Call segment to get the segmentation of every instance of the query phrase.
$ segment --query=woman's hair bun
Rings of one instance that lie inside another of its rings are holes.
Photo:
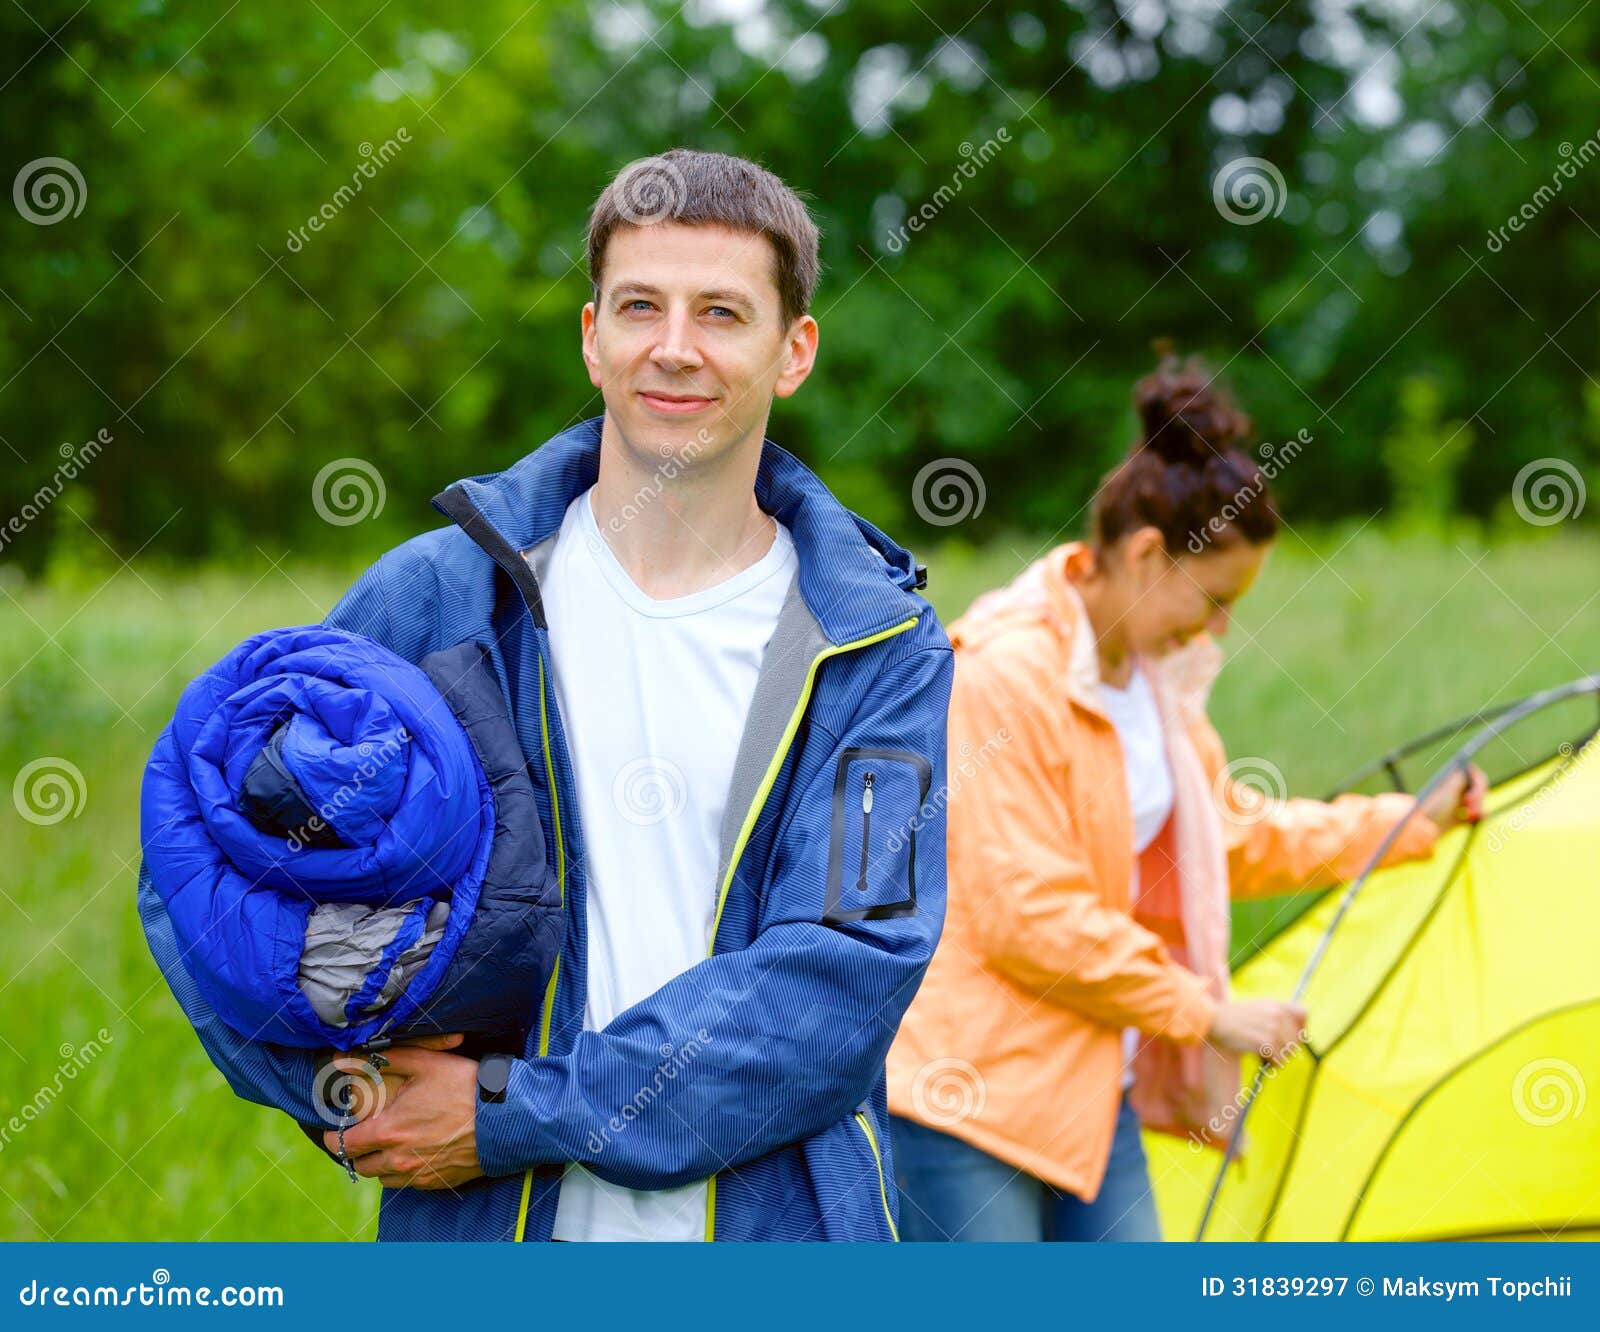
[[[1142,428],[1142,438],[1135,443],[1134,452],[1149,450],[1168,463],[1201,465],[1233,448],[1250,433],[1251,423],[1198,359],[1180,360],[1167,340],[1155,344],[1161,359],[1157,369],[1139,380],[1134,389],[1134,402]]]

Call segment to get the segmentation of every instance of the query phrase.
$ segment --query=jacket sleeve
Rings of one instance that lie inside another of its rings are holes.
[[[1222,818],[1228,855],[1231,894],[1238,899],[1329,887],[1356,878],[1366,867],[1383,840],[1410,811],[1415,798],[1399,791],[1371,796],[1349,793],[1327,802],[1304,798],[1266,799],[1222,776],[1225,760],[1220,740],[1207,723],[1199,740],[1208,769],[1218,775],[1212,785]],[[1442,829],[1420,811],[1412,814],[1382,862],[1389,865],[1430,855]]]
[[[1052,685],[993,646],[958,658],[950,718],[950,743],[956,752],[993,752],[951,805],[950,840],[954,846],[970,939],[988,969],[1043,1000],[1110,1027],[1132,1027],[1179,1042],[1196,1042],[1208,1034],[1216,1006],[1204,979],[1172,959],[1163,941],[1124,911],[1106,905],[1077,837],[1065,776],[1073,758],[1048,710],[1069,705],[1047,695]]]
[[[787,797],[751,945],[705,958],[598,1031],[582,1031],[570,1053],[514,1062],[505,1100],[477,1108],[477,1151],[486,1174],[509,1174],[535,1165],[580,1162],[608,1182],[635,1189],[662,1189],[700,1180],[832,1126],[859,1105],[882,1074],[887,1050],[930,959],[944,917],[944,802],[930,797],[915,812],[914,906],[880,919],[828,919],[825,884],[835,821],[834,780],[843,749],[877,746],[910,751],[930,764],[930,791],[942,791],[952,652],[943,644],[915,651],[882,673],[840,736],[812,727],[836,742],[831,759]]]

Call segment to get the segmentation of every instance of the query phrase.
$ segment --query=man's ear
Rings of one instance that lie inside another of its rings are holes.
[[[774,396],[785,399],[795,393],[809,375],[815,363],[819,342],[819,330],[817,322],[812,316],[806,314],[798,317],[791,325],[785,336],[784,361],[783,368],[774,388]]]
[[[597,389],[602,388],[602,382],[597,341],[596,318],[596,306],[593,300],[583,306],[580,317],[582,355],[587,368],[592,385]]]

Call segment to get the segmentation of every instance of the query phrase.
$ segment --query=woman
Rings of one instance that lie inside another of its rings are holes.
[[[1143,435],[1094,496],[1091,541],[1058,546],[1006,588],[983,597],[950,629],[957,662],[949,725],[949,904],[942,942],[889,1055],[889,1091],[903,1239],[1022,1240],[1160,1239],[1139,1133],[1142,1123],[1220,1145],[1211,1125],[1238,1092],[1241,1053],[1282,1059],[1300,1038],[1305,1011],[1284,1001],[1228,999],[1228,899],[1328,886],[1356,875],[1411,805],[1406,794],[1270,801],[1233,782],[1204,708],[1232,608],[1257,577],[1279,523],[1261,473],[1237,447],[1250,425],[1199,365],[1167,359],[1134,390]],[[1474,815],[1485,782],[1476,770],[1441,789],[1403,828],[1385,863],[1429,855],[1444,825]]]

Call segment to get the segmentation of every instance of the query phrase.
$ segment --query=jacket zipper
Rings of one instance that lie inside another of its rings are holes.
[[[874,1130],[868,1117],[864,1112],[858,1110],[855,1114],[855,1118],[866,1137],[876,1165],[881,1198],[885,1216],[891,1236],[895,1243],[899,1241],[898,1231],[894,1221],[888,1197],[882,1157]]]
[[[870,817],[873,805],[873,789],[875,774],[869,770],[864,776],[861,807],[862,811],[862,839],[857,891],[863,893],[867,892],[868,849],[870,840]]]
[[[809,701],[819,667],[828,658],[891,638],[914,627],[919,618],[914,616],[884,630],[843,644],[830,646],[817,654],[809,666],[798,700],[782,733],[774,754],[739,831],[719,893],[707,956],[715,955],[717,937],[730,888],[746,846],[789,749]],[[707,1179],[705,1240],[709,1242],[715,1239],[716,1174]]]

